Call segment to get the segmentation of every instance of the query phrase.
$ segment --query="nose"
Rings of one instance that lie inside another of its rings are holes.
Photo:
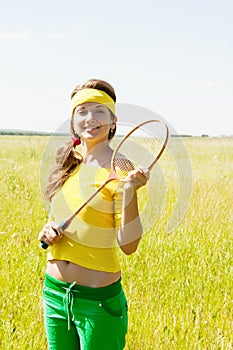
[[[88,110],[86,115],[85,118],[86,121],[92,121],[94,119],[93,112],[90,110]]]

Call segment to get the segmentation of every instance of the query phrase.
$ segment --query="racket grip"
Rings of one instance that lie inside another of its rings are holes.
[[[46,250],[48,248],[48,244],[46,242],[42,241],[41,241],[40,245],[42,249]],[[57,236],[58,234],[57,230],[53,228],[53,229],[56,234]]]
[[[48,244],[43,241],[42,240],[40,244],[41,248],[42,248],[46,250],[48,248]]]

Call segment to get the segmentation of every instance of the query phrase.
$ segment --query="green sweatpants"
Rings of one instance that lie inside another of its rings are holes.
[[[43,291],[44,313],[46,334],[50,350],[122,350],[125,345],[125,338],[127,331],[127,302],[121,284],[120,280],[117,282],[107,287],[95,288],[80,286],[75,283],[68,283],[60,281],[46,274]]]

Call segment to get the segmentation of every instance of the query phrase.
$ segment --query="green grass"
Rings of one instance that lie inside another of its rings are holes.
[[[174,165],[167,154],[161,161],[166,190],[162,211],[153,228],[144,236],[137,252],[129,257],[121,255],[124,288],[129,302],[129,327],[126,350],[162,350],[179,349],[200,350],[204,349],[217,350],[233,349],[233,254],[232,250],[233,226],[232,202],[233,194],[233,138],[188,138],[183,140],[191,157],[193,177],[192,194],[188,210],[181,224],[171,234],[165,233],[165,227],[174,207],[179,189]],[[40,193],[40,162],[48,137],[0,136],[1,216],[0,236],[1,252],[1,304],[0,349],[8,350],[25,349],[41,350],[47,348],[43,325],[43,312],[41,304],[41,292],[46,262],[46,254],[38,245],[37,236],[46,219],[46,215]]]

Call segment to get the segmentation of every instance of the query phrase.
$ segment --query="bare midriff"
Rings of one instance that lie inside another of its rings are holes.
[[[77,284],[94,288],[97,288],[107,286],[119,280],[121,276],[121,271],[116,272],[116,273],[100,271],[88,269],[68,261],[58,260],[50,260],[47,264],[47,268],[46,273],[55,278],[62,281],[70,283],[76,281]]]

